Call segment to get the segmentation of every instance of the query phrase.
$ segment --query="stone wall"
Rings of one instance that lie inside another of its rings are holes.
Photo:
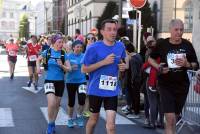
[[[193,36],[192,40],[197,56],[198,56],[199,64],[200,62],[200,27],[199,29],[200,21],[200,0],[193,0],[193,4],[194,8],[192,9],[194,10],[193,14],[194,12],[193,17],[193,34],[192,32]]]

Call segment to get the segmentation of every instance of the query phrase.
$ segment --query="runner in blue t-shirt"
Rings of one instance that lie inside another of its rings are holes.
[[[91,115],[87,123],[86,128],[86,134],[90,134],[94,132],[94,129],[98,119],[101,106],[102,102],[104,103],[104,108],[106,111],[106,125],[107,133],[115,133],[115,119],[117,108],[117,98],[120,88],[118,79],[119,71],[124,71],[126,67],[125,63],[123,62],[126,56],[125,51],[124,45],[120,42],[115,41],[117,33],[117,25],[115,20],[104,20],[101,25],[101,33],[103,36],[103,40],[95,43],[93,45],[89,46],[85,53],[83,61],[82,71],[89,74],[89,79],[88,90],[89,100]]]
[[[54,35],[52,38],[52,47],[48,50],[46,50],[38,57],[37,62],[37,71],[40,72],[40,62],[42,59],[46,60],[48,67],[47,65],[45,76],[45,82],[44,86],[46,97],[47,95],[48,109],[48,121],[47,134],[51,134],[55,132],[55,121],[59,110],[61,99],[61,98],[63,95],[64,90],[65,86],[64,81],[64,72],[71,70],[71,67],[69,61],[67,60],[67,56],[64,52],[64,55],[62,51],[63,43],[63,39],[61,35]]]
[[[78,126],[82,127],[84,126],[84,122],[82,114],[83,112],[83,108],[85,103],[86,95],[86,91],[82,88],[80,87],[85,87],[86,85],[86,74],[81,72],[81,68],[83,56],[84,56],[82,52],[83,42],[79,40],[77,40],[73,42],[72,46],[73,52],[69,53],[68,56],[72,70],[66,74],[66,84],[68,95],[68,113],[69,119],[67,123],[67,126],[70,127],[70,128],[74,126],[74,121],[76,121],[76,122]],[[77,91],[78,99],[78,104],[77,115],[76,120],[73,119],[74,104],[75,104],[76,93]]]

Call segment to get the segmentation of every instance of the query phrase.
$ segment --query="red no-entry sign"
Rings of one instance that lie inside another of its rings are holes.
[[[130,0],[130,4],[133,5],[131,6],[138,9],[143,7],[146,3],[147,0]]]

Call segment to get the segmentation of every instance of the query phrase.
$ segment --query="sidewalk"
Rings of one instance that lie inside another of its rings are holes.
[[[138,124],[138,125],[144,129],[149,129],[144,127],[144,122],[145,118],[144,111],[142,108],[139,115],[141,117],[137,119],[133,119],[129,118],[129,120],[130,120]],[[117,110],[119,114],[127,118],[126,115],[127,114],[122,113],[121,108],[126,105],[126,102],[124,98],[119,97],[118,100],[118,109]],[[158,133],[163,134],[164,130],[162,129],[157,128],[154,130]],[[143,97],[141,97],[141,106],[142,104],[141,108],[143,105],[143,101],[144,103]]]

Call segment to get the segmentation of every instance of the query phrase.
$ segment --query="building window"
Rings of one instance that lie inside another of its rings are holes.
[[[7,25],[6,21],[2,21],[1,24],[1,29],[7,29]]]
[[[10,14],[10,18],[14,18],[14,13],[12,11]]]
[[[185,22],[184,20],[185,23],[184,24],[185,32],[192,32],[193,24],[193,7],[192,9],[193,6],[191,1],[190,1],[186,4],[185,5],[184,12],[185,10],[184,18]]]
[[[6,18],[6,12],[2,12],[2,17],[5,18]]]
[[[15,28],[15,23],[16,22],[13,21],[9,22],[9,29],[10,29],[14,30]]]

